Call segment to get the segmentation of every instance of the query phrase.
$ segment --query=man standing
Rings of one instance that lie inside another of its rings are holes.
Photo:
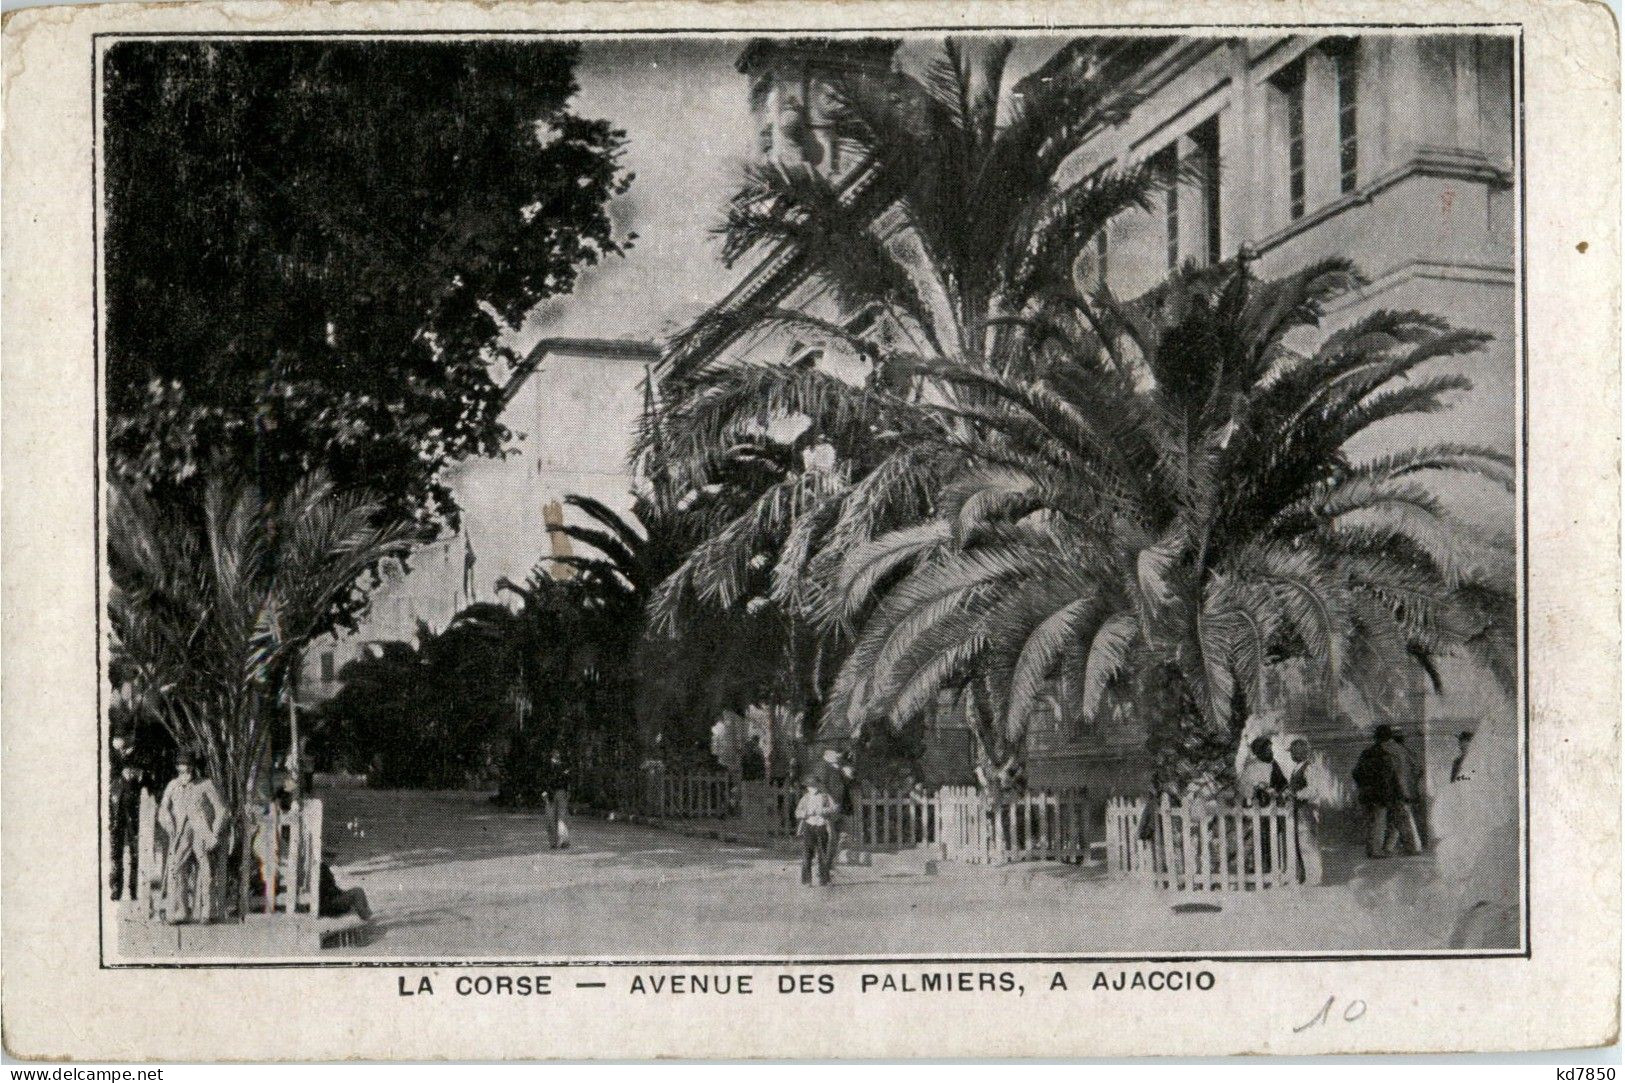
[[[209,921],[212,913],[212,858],[226,814],[223,803],[211,781],[195,778],[196,763],[190,754],[183,752],[177,756],[176,776],[166,787],[158,808],[157,827],[166,840],[163,900],[165,921],[172,924],[190,920]],[[195,878],[189,881],[187,874],[190,868]]]
[[[1322,881],[1323,873],[1320,838],[1320,804],[1326,799],[1328,788],[1322,778],[1323,768],[1312,759],[1312,749],[1307,739],[1297,735],[1289,741],[1288,749],[1291,760],[1287,791],[1290,797],[1293,816],[1293,847],[1296,857],[1296,874],[1299,883],[1317,885]]]
[[[810,884],[815,863],[818,870],[819,885],[827,885],[830,881],[830,863],[827,857],[830,846],[830,818],[835,815],[835,802],[824,790],[821,782],[816,775],[810,774],[804,780],[805,790],[796,807],[797,835],[802,841],[801,884]]]
[[[1261,734],[1250,742],[1248,759],[1238,778],[1238,792],[1243,799],[1252,801],[1257,807],[1266,808],[1274,804],[1277,797],[1287,790],[1288,780],[1281,766],[1275,759],[1272,737]],[[1261,865],[1259,872],[1267,872],[1275,869],[1278,858],[1270,833],[1264,832],[1259,839],[1257,851]]]
[[[132,893],[139,891],[139,824],[142,795],[148,787],[145,773],[141,768],[133,745],[121,736],[112,740],[111,770],[112,776],[109,794],[109,825],[112,852],[111,895],[115,901],[124,899],[127,885]],[[128,881],[125,876],[126,852],[128,856]]]
[[[548,817],[550,848],[555,849],[568,848],[570,844],[568,827],[566,821],[570,783],[570,770],[560,752],[555,749],[550,753],[548,770],[547,793],[549,807]]]
[[[1418,759],[1412,756],[1405,742],[1404,734],[1395,732],[1390,750],[1396,761],[1396,768],[1402,799],[1401,808],[1390,811],[1388,830],[1385,849],[1392,852],[1401,838],[1405,838],[1412,854],[1420,853],[1424,847],[1420,830],[1418,812],[1426,813],[1422,806],[1425,790],[1422,765]]]
[[[1249,743],[1249,756],[1240,776],[1238,788],[1242,796],[1260,806],[1270,805],[1276,797],[1284,793],[1288,785],[1288,780],[1279,763],[1275,760],[1273,741],[1269,735],[1260,735]]]
[[[1411,776],[1409,758],[1399,751],[1393,740],[1394,729],[1383,723],[1373,731],[1373,743],[1362,752],[1351,774],[1367,816],[1367,856],[1376,859],[1390,857],[1390,827],[1395,825],[1400,834],[1408,834],[1406,841],[1413,854],[1421,851],[1408,803],[1409,795],[1414,792],[1414,781]]]
[[[835,811],[829,816],[828,827],[829,842],[824,857],[823,880],[828,881],[839,852],[844,822],[854,811],[853,795],[855,772],[839,749],[831,749],[824,754],[822,787],[833,803]]]

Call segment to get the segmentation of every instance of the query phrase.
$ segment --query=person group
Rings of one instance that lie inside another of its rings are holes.
[[[1322,808],[1330,798],[1330,784],[1321,765],[1313,759],[1311,743],[1303,736],[1288,736],[1285,741],[1290,762],[1283,765],[1276,759],[1274,738],[1266,735],[1254,738],[1248,745],[1249,754],[1236,782],[1239,797],[1261,806],[1269,806],[1281,801],[1289,802],[1292,811],[1291,834],[1286,844],[1298,883],[1318,884],[1322,878],[1320,833]],[[1269,837],[1259,839],[1261,861],[1267,871],[1275,860]]]
[[[1425,848],[1413,809],[1423,800],[1423,767],[1405,748],[1404,737],[1386,723],[1374,728],[1372,744],[1362,752],[1353,769],[1352,775],[1366,819],[1366,854],[1371,860],[1392,857],[1401,843],[1409,855],[1420,854]]]

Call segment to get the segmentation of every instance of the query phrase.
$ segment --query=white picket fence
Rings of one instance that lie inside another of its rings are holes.
[[[1298,886],[1299,872],[1291,805],[1259,805],[1203,801],[1180,807],[1164,796],[1149,810],[1150,832],[1145,831],[1148,799],[1111,798],[1106,805],[1107,860],[1109,873],[1148,882],[1160,889],[1199,892],[1260,890]]]
[[[850,845],[871,849],[936,848],[944,860],[981,864],[999,864],[1028,860],[1083,860],[1088,855],[1087,796],[1083,790],[1033,791],[992,802],[972,787],[943,787],[931,793],[859,787],[853,793],[853,809],[842,825]],[[800,790],[790,784],[754,781],[741,783],[741,820],[754,833],[783,837],[795,834],[795,809]]]
[[[723,818],[738,813],[736,781],[723,772],[700,773],[668,771],[658,766],[581,772],[582,797],[589,803],[626,812],[667,819]]]
[[[944,787],[937,795],[946,858],[976,864],[1001,864],[1025,860],[1082,861],[1089,856],[1087,792],[1081,789],[1029,791],[990,801],[974,787]]]

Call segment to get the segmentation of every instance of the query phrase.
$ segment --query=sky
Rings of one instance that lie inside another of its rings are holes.
[[[721,266],[719,241],[711,234],[755,144],[746,77],[733,66],[749,37],[635,38],[583,43],[576,75],[581,89],[572,106],[580,116],[607,119],[626,132],[625,166],[636,175],[629,193],[611,204],[617,228],[638,234],[634,247],[624,256],[582,271],[573,294],[540,305],[511,341],[523,355],[542,337],[659,339],[686,324],[719,299],[744,275],[745,267],[731,271]],[[1007,86],[1026,75],[1067,39],[1045,35],[1020,39],[1008,66]],[[906,68],[940,49],[940,38],[910,39],[899,52],[899,63]]]
[[[746,38],[638,39],[583,44],[576,73],[581,90],[573,105],[579,116],[607,119],[627,133],[623,165],[636,175],[630,191],[611,205],[617,228],[639,235],[630,252],[582,273],[573,294],[540,306],[515,339],[522,352],[542,337],[656,338],[687,322],[723,295],[742,274],[722,267],[719,242],[711,235],[752,146],[747,79],[733,67]]]

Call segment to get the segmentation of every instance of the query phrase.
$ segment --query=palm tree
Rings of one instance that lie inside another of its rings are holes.
[[[570,569],[592,585],[603,606],[617,610],[630,610],[633,622],[641,630],[643,611],[656,588],[679,566],[690,545],[688,525],[667,499],[657,491],[636,493],[631,511],[624,516],[595,498],[571,494],[563,502],[584,514],[594,525],[565,524],[548,528],[589,548],[588,555],[553,555],[543,560]]]
[[[1173,714],[1174,773],[1220,775],[1240,733],[1235,709],[1257,704],[1263,671],[1289,659],[1312,665],[1326,710],[1342,687],[1382,704],[1413,662],[1437,681],[1436,658],[1459,651],[1480,658],[1509,686],[1515,671],[1510,553],[1461,528],[1441,498],[1440,479],[1467,474],[1512,489],[1512,460],[1496,449],[1452,444],[1409,446],[1361,459],[1350,445],[1381,422],[1440,411],[1469,380],[1430,361],[1474,354],[1488,337],[1415,312],[1375,311],[1301,354],[1290,346],[1318,326],[1327,303],[1361,283],[1351,264],[1334,259],[1277,281],[1257,282],[1242,261],[1203,271],[1188,267],[1137,303],[1095,299],[1097,335],[1060,336],[1036,356],[1030,378],[940,364],[924,368],[929,376],[982,393],[976,444],[957,441],[966,465],[938,492],[936,516],[863,545],[842,564],[834,610],[862,630],[835,684],[826,726],[901,725],[928,708],[942,689],[959,690],[988,757],[1007,780],[1019,762],[1028,716],[1054,674],[1070,676],[1086,718],[1102,716],[1116,698]],[[967,411],[945,404],[922,408],[944,415],[943,433]]]
[[[788,649],[784,617],[759,601],[747,607],[717,609],[692,605],[669,626],[657,626],[647,619],[650,599],[715,524],[728,522],[738,512],[742,496],[758,479],[782,472],[785,460],[768,450],[741,447],[735,453],[709,492],[695,495],[679,508],[659,479],[635,496],[632,509],[624,516],[593,498],[571,495],[565,500],[595,524],[553,527],[583,547],[581,554],[547,557],[544,562],[580,573],[581,602],[591,613],[590,625],[583,625],[611,657],[632,660],[604,678],[620,690],[613,703],[631,703],[644,745],[653,748],[657,736],[669,755],[674,749],[698,752],[708,741],[710,723],[725,709],[741,710],[765,696],[788,695],[780,662]],[[748,585],[754,592],[764,588],[759,574]]]
[[[307,476],[275,504],[267,504],[253,487],[229,473],[216,476],[206,486],[200,522],[133,487],[114,485],[108,534],[113,588],[109,600],[113,656],[179,746],[199,751],[237,827],[239,911],[246,912],[251,819],[256,777],[278,716],[277,701],[289,688],[299,656],[310,641],[327,630],[333,610],[382,558],[404,551],[411,537],[406,524],[383,519],[382,504],[369,494],[337,491],[323,473]]]
[[[699,492],[712,488],[739,444],[775,445],[797,452],[793,460],[694,550],[651,600],[658,617],[668,625],[688,601],[727,606],[750,597],[749,579],[768,561],[773,601],[795,615],[816,610],[829,560],[885,530],[928,514],[937,483],[961,462],[957,447],[912,439],[920,401],[979,397],[979,390],[922,373],[922,363],[999,375],[1019,366],[1032,341],[1080,317],[1071,285],[1073,262],[1107,220],[1126,208],[1148,208],[1151,192],[1173,179],[1151,164],[1095,171],[1062,184],[1056,170],[1089,136],[1133,106],[1122,75],[1167,42],[1148,38],[1119,42],[1012,94],[1004,83],[1010,42],[989,43],[974,58],[953,38],[919,73],[837,79],[831,129],[853,171],[833,176],[809,167],[770,162],[750,166],[720,228],[727,264],[769,253],[796,267],[840,312],[828,317],[767,302],[708,313],[672,342],[656,427],[646,423],[640,447],[660,450],[678,484]],[[768,347],[792,335],[814,348],[789,365]],[[736,338],[742,346],[719,359],[718,344]]]

